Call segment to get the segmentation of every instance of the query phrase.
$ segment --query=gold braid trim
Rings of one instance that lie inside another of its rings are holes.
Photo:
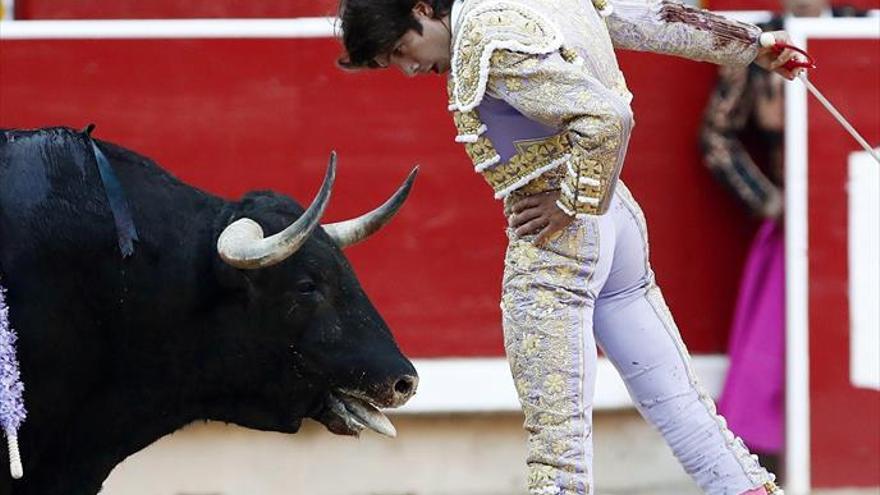
[[[783,490],[778,487],[774,482],[770,481],[763,485],[765,490],[767,491],[768,495],[784,495]]]

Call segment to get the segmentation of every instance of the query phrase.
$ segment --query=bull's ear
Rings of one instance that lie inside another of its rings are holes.
[[[217,251],[211,251],[213,274],[218,285],[225,293],[236,292],[241,292],[241,297],[245,298],[250,301],[254,300],[257,292],[256,274],[260,270],[243,270],[230,265],[222,259]],[[231,205],[222,211],[212,222],[212,229],[216,245],[216,237],[230,224],[254,211],[266,207],[274,196],[273,193],[260,191],[246,194],[239,203]]]
[[[257,284],[256,279],[259,275],[259,270],[243,270],[235,267],[224,261],[219,255],[215,255],[213,260],[214,276],[222,291],[228,293],[240,293],[240,297],[252,302],[257,296]]]
[[[217,256],[213,263],[214,267],[214,272],[219,285],[224,291],[240,293],[242,298],[246,299],[249,302],[254,300],[257,296],[258,292],[254,277],[258,276],[258,272],[251,270],[244,270],[236,268],[228,264]]]

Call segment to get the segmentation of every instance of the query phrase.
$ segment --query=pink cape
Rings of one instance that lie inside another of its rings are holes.
[[[761,227],[752,244],[743,274],[731,331],[729,350],[730,366],[719,404],[719,412],[727,419],[730,429],[743,440],[751,450],[770,454],[780,452],[783,446],[785,329],[784,298],[784,228],[774,220],[767,220]]]

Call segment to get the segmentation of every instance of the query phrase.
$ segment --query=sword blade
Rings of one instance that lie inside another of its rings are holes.
[[[813,95],[825,108],[874,159],[880,165],[880,156],[843,116],[817,88],[807,79],[806,75],[803,71],[798,77]]]

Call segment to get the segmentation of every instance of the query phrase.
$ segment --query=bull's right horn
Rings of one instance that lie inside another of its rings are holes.
[[[405,181],[389,200],[374,210],[357,218],[340,222],[325,225],[321,226],[340,248],[344,248],[363,240],[379,230],[392,219],[408,197],[419,168],[417,165],[410,173]]]
[[[329,201],[336,172],[336,155],[334,151],[331,155],[328,167],[321,189],[307,210],[293,223],[282,231],[266,238],[260,225],[250,218],[240,218],[226,227],[218,238],[217,245],[218,254],[227,263],[237,268],[246,269],[257,269],[267,267],[281,262],[297,251],[316,227],[320,224],[320,220]]]

